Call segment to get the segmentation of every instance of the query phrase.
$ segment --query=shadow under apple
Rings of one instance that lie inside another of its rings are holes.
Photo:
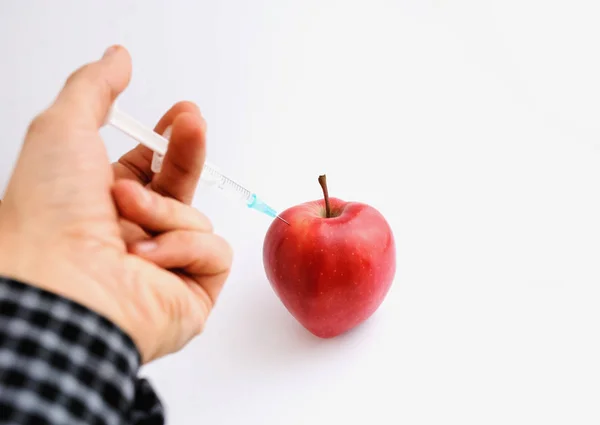
[[[245,322],[243,334],[234,339],[228,338],[227,343],[232,345],[223,351],[240,366],[244,365],[249,368],[271,369],[269,368],[287,367],[314,362],[331,361],[331,356],[342,355],[347,355],[346,351],[355,350],[369,339],[370,329],[376,319],[375,315],[360,325],[336,337],[325,339],[317,337],[304,328],[287,310],[274,293],[262,293],[260,297],[254,297],[252,303],[243,303],[237,311],[240,322]],[[252,287],[263,287],[268,286],[268,282],[262,281],[247,284]]]

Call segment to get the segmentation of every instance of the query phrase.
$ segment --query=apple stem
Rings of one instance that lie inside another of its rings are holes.
[[[330,207],[328,191],[326,179],[326,175],[320,175],[318,179],[319,182],[323,191],[324,198],[325,202],[326,212],[326,218],[330,218],[331,216],[331,211]]]

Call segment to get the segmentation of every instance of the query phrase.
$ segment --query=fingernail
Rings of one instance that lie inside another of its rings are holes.
[[[113,54],[118,50],[118,46],[111,46],[105,51],[102,58],[104,59],[107,58]]]
[[[146,253],[154,250],[158,247],[157,246],[156,242],[152,241],[144,241],[136,244],[135,248],[137,252],[144,253]]]

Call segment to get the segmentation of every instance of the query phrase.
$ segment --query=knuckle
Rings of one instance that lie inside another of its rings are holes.
[[[163,201],[158,203],[162,204],[162,209],[159,211],[164,218],[173,223],[180,223],[181,221],[182,212],[179,203],[175,200],[171,198],[162,196],[159,200]]]
[[[28,128],[27,133],[35,134],[47,131],[48,129],[52,127],[56,120],[54,116],[48,111],[44,111],[36,116],[30,123]]]
[[[151,188],[151,185],[147,185],[144,189],[147,190],[149,197],[146,204],[145,203],[144,208],[150,215],[152,220],[157,222],[161,222],[166,220],[170,220],[172,215],[172,210],[170,205],[166,202],[164,197],[153,188]]]
[[[203,218],[204,216],[205,223],[205,227],[207,232],[212,233],[214,232],[214,226],[212,222],[206,215],[202,214]]]
[[[193,207],[183,203],[175,199],[165,196],[160,196],[159,194],[161,202],[156,202],[161,206],[156,210],[158,210],[160,217],[168,218],[168,220],[187,230],[201,231],[203,232],[212,233],[213,229],[213,225],[208,217]]]
[[[223,237],[216,235],[218,242],[221,246],[219,251],[220,253],[220,259],[219,257],[221,267],[218,268],[222,269],[224,272],[230,270],[232,265],[233,259],[233,249],[231,246]]]
[[[192,207],[189,207],[194,214],[192,218],[199,230],[209,233],[213,233],[214,227],[210,219],[206,215]]]
[[[77,69],[68,76],[66,80],[65,85],[70,85],[80,80],[81,78],[90,73],[90,71],[92,68],[92,64],[86,64]]]
[[[197,336],[203,333],[205,328],[205,321],[203,320],[198,320],[194,322],[195,326],[193,330],[194,334],[193,336]]]
[[[112,100],[115,95],[114,89],[109,81],[104,75],[100,74],[94,81],[95,86],[98,91],[100,96],[108,101]]]
[[[200,245],[199,236],[196,232],[190,231],[179,231],[178,234],[179,243],[190,248],[196,248]]]
[[[91,89],[97,91],[102,98],[108,98],[112,97],[112,87],[105,75],[101,71],[100,66],[96,63],[90,63],[79,68],[68,77],[66,83],[67,86],[71,85],[75,86],[80,85]]]
[[[48,137],[57,137],[62,138],[69,137],[73,130],[71,125],[65,115],[65,114],[53,107],[52,107],[37,115],[29,124],[26,134],[25,143],[29,143],[31,137],[38,137],[43,136],[44,139]]]
[[[173,195],[165,185],[159,180],[153,180],[151,183],[151,187],[153,191],[165,198],[170,198],[174,199],[175,198]]]
[[[195,269],[195,274],[200,274],[209,275],[214,277],[223,275],[223,279],[228,275],[232,265],[233,257],[233,250],[227,241],[219,235],[202,233],[197,232],[183,232],[181,238],[178,242],[189,249],[192,253],[192,268]]]
[[[150,173],[143,169],[138,166],[127,158],[123,156],[117,162],[131,172],[138,180],[144,184],[151,182],[151,177]]]

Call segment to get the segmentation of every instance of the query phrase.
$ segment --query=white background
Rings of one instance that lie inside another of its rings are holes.
[[[0,118],[3,130],[0,181],[5,186],[29,120],[52,100],[70,71],[97,57],[112,43],[124,43],[134,58],[133,82],[119,101],[123,109],[151,126],[178,99],[197,101],[209,124],[208,157],[280,209],[320,197],[317,175],[326,171],[333,196],[370,203],[381,211],[393,226],[398,248],[398,272],[392,291],[376,315],[357,331],[333,340],[319,340],[306,333],[285,310],[268,285],[262,265],[262,242],[269,220],[199,188],[195,205],[207,213],[235,250],[234,270],[204,333],[180,353],[144,368],[167,405],[170,424],[448,424],[599,424],[600,418],[600,11],[596,2],[512,0],[284,1],[40,1],[0,0]],[[102,130],[113,159],[135,144],[112,129]]]

